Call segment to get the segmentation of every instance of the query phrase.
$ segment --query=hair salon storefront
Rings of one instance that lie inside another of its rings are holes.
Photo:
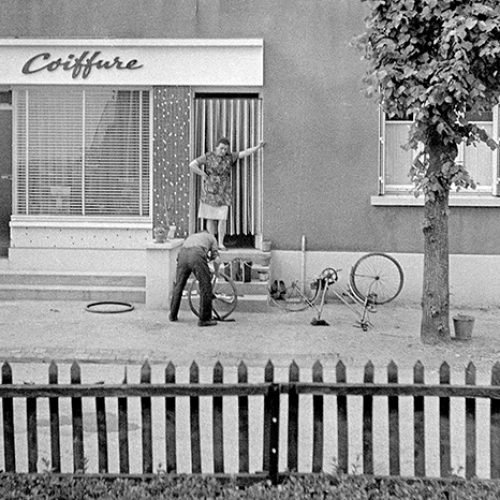
[[[8,236],[9,264],[12,268],[79,271],[144,271],[146,246],[152,242],[153,228],[174,223],[180,238],[197,228],[196,211],[198,186],[189,174],[188,163],[193,157],[213,147],[219,135],[228,135],[235,150],[249,147],[262,137],[263,42],[255,39],[224,40],[34,40],[0,39],[0,89],[2,97],[0,104],[2,163],[2,192],[1,233]],[[262,237],[261,188],[262,181],[260,157],[242,165],[240,177],[234,186],[236,201],[229,222],[229,234],[250,234],[259,242]]]

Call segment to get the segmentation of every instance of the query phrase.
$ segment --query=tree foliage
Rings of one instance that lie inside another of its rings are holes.
[[[422,191],[432,199],[453,187],[457,189],[474,187],[474,183],[461,164],[456,163],[457,146],[464,141],[469,145],[482,141],[492,148],[496,147],[495,141],[482,129],[468,120],[470,116],[490,111],[498,103],[500,94],[500,6],[497,0],[360,0],[369,4],[370,10],[366,20],[366,31],[355,40],[369,66],[365,80],[368,95],[376,95],[383,110],[390,117],[404,117],[413,119],[407,147],[421,151],[411,168],[410,174],[418,192]],[[439,143],[440,149],[439,168],[430,168],[429,153]]]

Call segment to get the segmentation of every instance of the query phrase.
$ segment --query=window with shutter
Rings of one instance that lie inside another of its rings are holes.
[[[35,215],[126,216],[149,216],[150,170],[150,107],[149,90],[127,90],[104,88],[43,87],[16,90],[14,95],[15,123],[15,208],[17,214]]]

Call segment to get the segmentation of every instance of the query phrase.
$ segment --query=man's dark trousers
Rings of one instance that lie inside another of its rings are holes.
[[[176,281],[174,285],[171,302],[170,315],[171,318],[177,318],[178,313],[184,288],[191,273],[193,272],[199,283],[200,301],[200,321],[207,321],[211,319],[212,315],[212,296],[211,273],[208,264],[205,250],[198,247],[193,247],[189,248],[181,248],[177,260]]]

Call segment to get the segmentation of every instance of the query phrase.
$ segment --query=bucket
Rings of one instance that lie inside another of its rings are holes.
[[[475,318],[471,316],[459,314],[453,318],[455,333],[455,338],[459,340],[470,340],[472,336],[472,332]]]

